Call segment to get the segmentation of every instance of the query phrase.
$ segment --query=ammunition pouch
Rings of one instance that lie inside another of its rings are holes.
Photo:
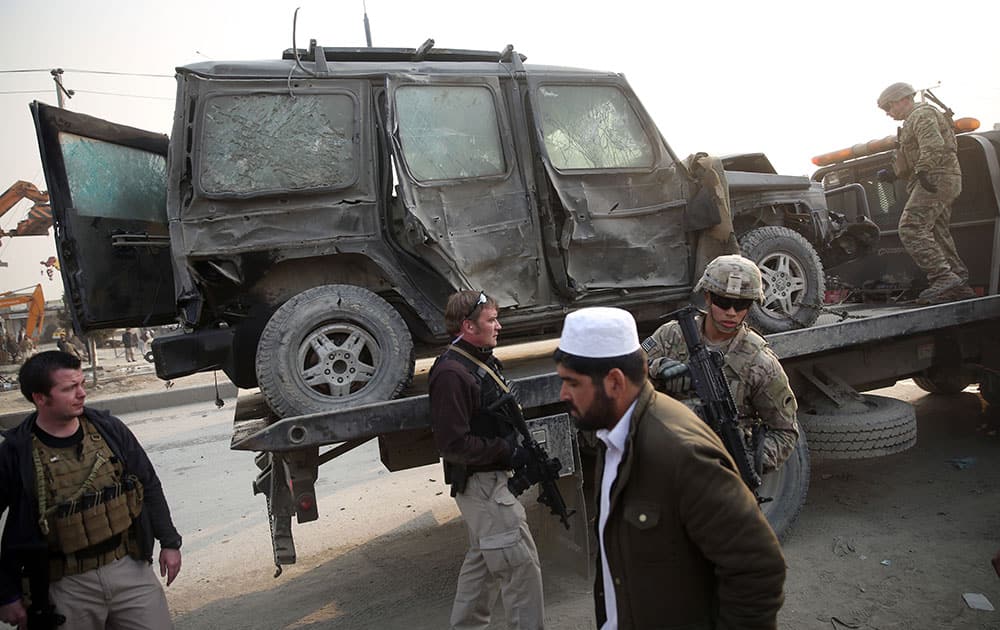
[[[58,551],[64,554],[77,554],[99,545],[126,532],[141,512],[143,493],[142,485],[135,476],[129,475],[122,483],[103,488],[100,492],[85,493],[75,500],[64,502],[54,507],[55,517],[51,522],[55,533]]]

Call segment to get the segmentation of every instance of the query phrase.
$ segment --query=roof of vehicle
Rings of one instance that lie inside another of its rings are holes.
[[[317,78],[332,78],[376,76],[391,74],[455,74],[485,76],[506,76],[515,71],[514,67],[526,58],[509,48],[502,52],[430,48],[426,51],[404,48],[324,48],[326,62],[326,73],[319,72],[323,64],[315,63],[315,47],[308,50],[298,49],[298,62],[292,49],[284,51],[282,59],[241,61],[206,61],[181,66],[176,69],[179,74],[189,74],[210,78],[293,78],[302,79],[317,73]],[[523,66],[526,73],[534,75],[581,75],[616,77],[617,73],[570,67],[529,64]],[[519,60],[513,60],[513,55],[518,55]]]

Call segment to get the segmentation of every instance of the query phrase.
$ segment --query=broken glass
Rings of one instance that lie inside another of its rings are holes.
[[[59,141],[74,209],[80,215],[156,222],[166,224],[166,160],[164,155],[81,136],[67,132],[59,132]]]
[[[492,91],[483,86],[424,86],[408,85],[399,88],[395,94],[400,139],[405,160],[411,174],[418,181],[470,178],[503,174],[506,170],[501,143],[497,115]]]
[[[546,148],[553,166],[559,170],[648,168],[653,165],[654,155],[652,145],[625,94],[614,86],[545,85],[539,89],[538,97],[542,131]]]
[[[203,123],[203,139],[199,168],[201,188],[207,193],[231,193],[242,194],[275,191],[346,187],[356,180],[357,161],[355,100],[350,94],[256,94],[214,97],[207,103]]]

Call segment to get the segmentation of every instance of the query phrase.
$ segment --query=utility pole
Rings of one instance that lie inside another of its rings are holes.
[[[57,103],[59,108],[64,108],[64,95],[69,98],[73,97],[75,93],[73,90],[67,90],[63,85],[62,80],[62,76],[64,72],[61,68],[51,69],[50,73],[53,77],[56,87]]]

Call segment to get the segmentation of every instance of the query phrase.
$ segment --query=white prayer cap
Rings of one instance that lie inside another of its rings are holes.
[[[632,315],[623,309],[608,307],[587,307],[571,313],[566,316],[558,348],[566,353],[581,357],[592,358],[603,358],[616,357],[631,354],[640,348],[636,324]]]

